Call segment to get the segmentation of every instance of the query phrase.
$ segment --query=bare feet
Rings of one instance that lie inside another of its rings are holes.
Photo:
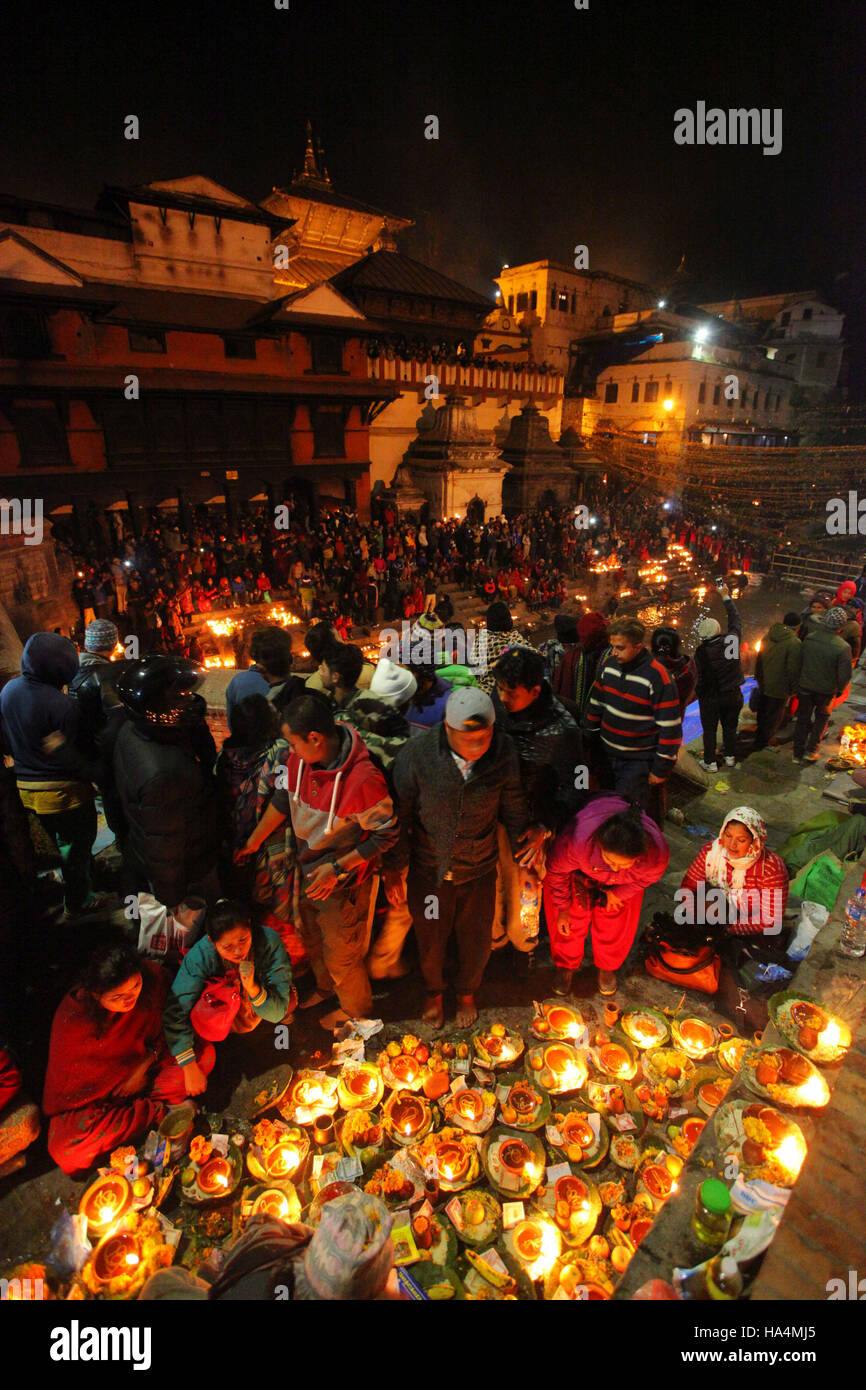
[[[317,1006],[333,996],[317,989],[298,1006],[303,1010],[309,1009]]]
[[[478,1019],[478,1010],[473,995],[458,996],[456,1023],[458,1029],[464,1029],[469,1027]]]
[[[442,1001],[443,997],[441,994],[428,994],[422,1016],[422,1021],[430,1025],[436,1030],[441,1029],[444,1025],[444,1010]]]
[[[343,1009],[339,1008],[323,1016],[318,1021],[321,1027],[330,1032],[336,1032],[345,1023],[349,1021],[349,1016]]]

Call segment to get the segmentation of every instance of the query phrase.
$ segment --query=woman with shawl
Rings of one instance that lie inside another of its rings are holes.
[[[84,1173],[117,1146],[135,1144],[162,1120],[170,1106],[181,1104],[188,1096],[183,1073],[169,1053],[162,1029],[162,1014],[169,982],[159,965],[143,960],[124,943],[101,949],[92,957],[81,984],[64,997],[53,1020],[43,1101],[44,1114],[49,1118],[48,1151],[66,1174]],[[212,1044],[196,1040],[195,1060],[203,1078],[212,1070],[216,1058]]]
[[[713,911],[721,916],[720,907],[712,907],[716,899],[710,897],[710,889],[721,890],[725,895],[724,920],[728,933],[738,935],[777,934],[781,931],[788,892],[788,874],[782,859],[766,849],[767,830],[764,821],[754,809],[741,805],[727,814],[717,838],[702,847],[683,877],[681,888],[694,894],[697,907],[695,925],[713,924]]]

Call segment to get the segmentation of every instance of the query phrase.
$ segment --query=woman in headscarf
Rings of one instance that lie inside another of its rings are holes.
[[[724,921],[729,934],[744,935],[781,932],[788,891],[788,874],[781,857],[766,849],[767,828],[761,816],[751,807],[739,806],[726,816],[717,838],[702,847],[683,877],[681,888],[695,895],[695,925],[721,924],[720,905],[715,908],[715,916],[707,924],[707,918],[713,911],[708,895],[713,888],[725,893]]]
[[[551,950],[557,970],[553,987],[554,993],[569,994],[573,974],[582,962],[587,933],[591,930],[594,962],[598,969],[599,993],[612,996],[617,986],[616,972],[625,960],[636,936],[644,890],[664,875],[671,853],[659,828],[637,806],[616,795],[604,794],[595,797],[561,830],[548,857],[544,891],[544,903],[551,941]]]

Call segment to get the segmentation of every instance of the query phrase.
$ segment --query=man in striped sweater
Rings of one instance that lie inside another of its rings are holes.
[[[643,809],[647,806],[650,785],[664,784],[673,769],[682,737],[680,703],[677,688],[665,666],[643,645],[647,629],[637,618],[615,619],[609,629],[610,654],[602,660],[590,697],[586,719],[587,733],[601,736],[601,786],[637,801]]]

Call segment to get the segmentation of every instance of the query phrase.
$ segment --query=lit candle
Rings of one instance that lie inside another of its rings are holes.
[[[231,1176],[231,1166],[225,1158],[215,1157],[201,1168],[197,1177],[197,1181],[200,1191],[209,1196],[216,1196],[221,1194],[230,1186]]]

